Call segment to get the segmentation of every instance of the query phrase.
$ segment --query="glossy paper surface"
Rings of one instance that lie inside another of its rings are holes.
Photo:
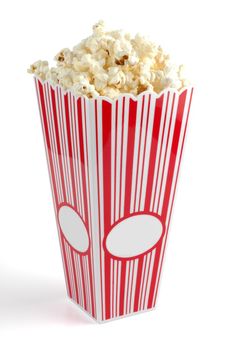
[[[69,92],[65,93],[59,86],[53,87],[47,82],[43,83],[35,78],[52,189],[66,280],[68,295],[97,320],[102,321],[153,308],[155,304],[164,251],[172,208],[192,94],[192,87],[179,92],[169,88],[160,94],[145,92],[136,97],[129,95],[122,95],[116,100],[100,97],[96,99],[88,99],[84,97],[75,97]]]

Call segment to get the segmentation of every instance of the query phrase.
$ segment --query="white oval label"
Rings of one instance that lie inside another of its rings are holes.
[[[120,222],[115,226],[113,228],[108,235],[106,241],[106,247],[110,254],[120,258],[130,258],[141,254],[151,249],[159,240],[163,232],[163,226],[160,220],[156,217],[151,215],[143,214],[137,214],[126,219]]]
[[[60,226],[63,233],[65,237],[72,247],[73,247],[81,253],[86,252],[89,246],[89,239],[86,228],[83,222],[77,213],[71,207],[67,206],[62,206],[59,210],[58,217]]]

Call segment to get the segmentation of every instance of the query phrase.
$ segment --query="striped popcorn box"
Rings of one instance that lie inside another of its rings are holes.
[[[180,164],[193,88],[186,88],[179,92],[169,88],[158,94],[151,92],[144,92],[136,97],[128,94],[123,94],[114,100],[104,97],[89,99],[83,96],[76,97],[69,91],[65,92],[60,86],[53,87],[49,82],[34,77],[38,99],[57,224],[66,282],[68,296],[97,321],[104,321],[151,309],[155,306],[160,275]]]

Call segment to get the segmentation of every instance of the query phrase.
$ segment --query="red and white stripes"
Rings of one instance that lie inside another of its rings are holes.
[[[61,205],[67,205],[73,208],[84,222],[89,236],[90,246],[86,253],[82,253],[74,249],[64,236],[58,223],[60,241],[68,292],[69,296],[73,299],[94,317],[99,320],[105,320],[154,307],[156,300],[158,284],[174,197],[192,93],[192,88],[185,89],[180,93],[169,88],[159,95],[147,92],[135,97],[124,95],[113,101],[101,97],[89,100],[84,97],[75,98],[70,92],[65,94],[60,87],[53,88],[49,83],[35,79],[38,97],[56,215]],[[126,219],[137,213],[156,214],[165,225],[165,233],[153,249],[137,256],[128,258],[113,257],[103,246],[103,242],[113,226],[120,220]]]
[[[90,187],[88,175],[88,163],[86,117],[86,100],[82,99],[76,100],[70,93],[65,95],[60,87],[53,88],[47,83],[42,83],[36,78],[36,85],[41,116],[50,176],[52,186],[55,209],[56,213],[63,204],[69,205],[78,213],[85,223],[89,236],[90,241],[92,241],[91,211],[90,208]],[[96,309],[95,289],[93,263],[93,246],[85,253],[80,253],[73,248],[66,239],[62,232],[58,222],[59,235],[66,279],[68,295],[78,303],[95,318],[97,318]]]

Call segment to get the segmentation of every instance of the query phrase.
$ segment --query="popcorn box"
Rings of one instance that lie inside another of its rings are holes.
[[[84,96],[76,97],[69,91],[65,92],[60,86],[53,87],[48,81],[43,82],[38,78],[34,78],[36,87],[52,191],[68,296],[92,317],[100,322],[155,308],[159,282],[182,152],[193,89],[192,86],[179,91],[169,88],[158,94],[151,92],[144,92],[137,96],[122,94],[115,100],[105,97],[90,99]]]

